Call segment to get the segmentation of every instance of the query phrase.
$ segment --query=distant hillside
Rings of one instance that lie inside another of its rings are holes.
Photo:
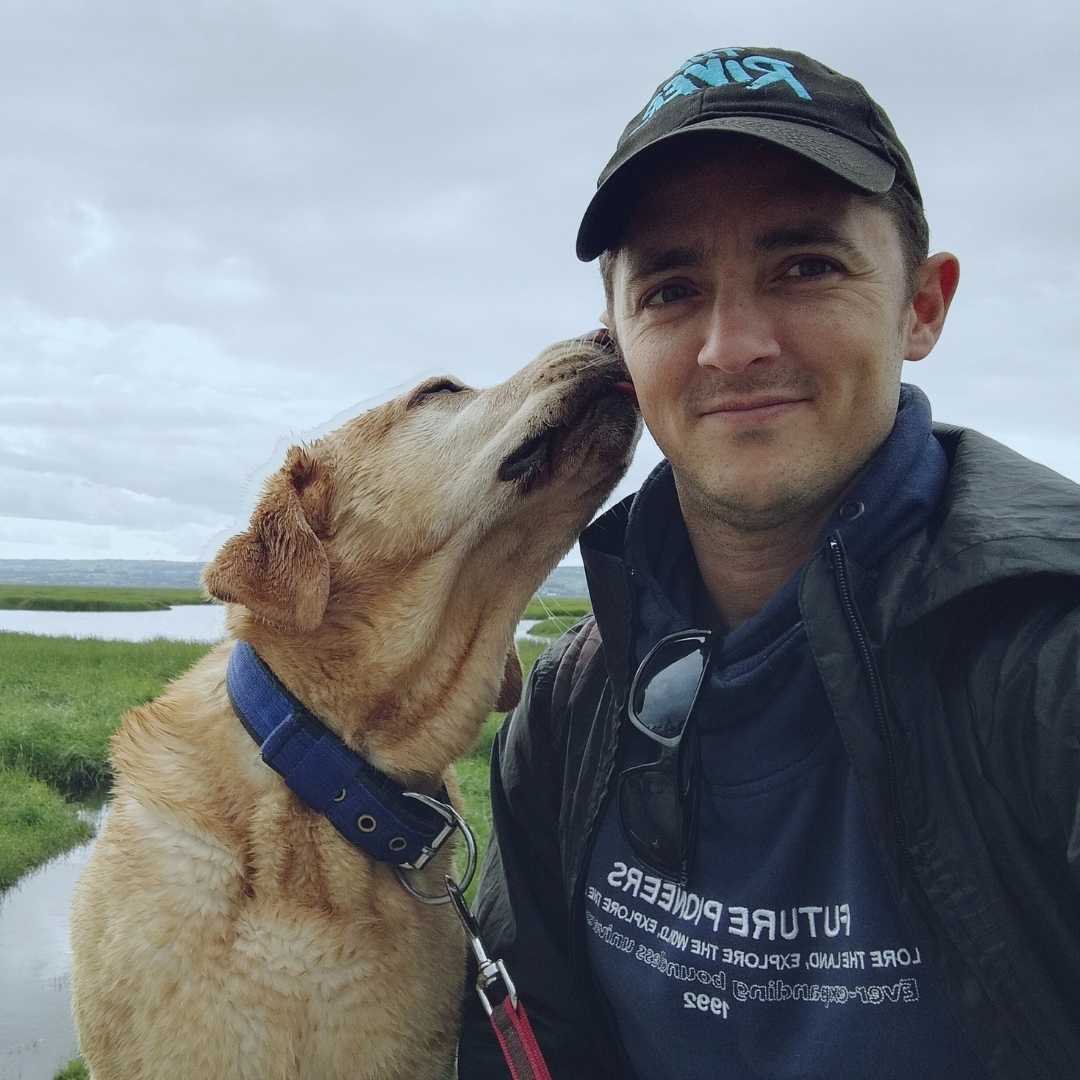
[[[125,586],[197,588],[203,563],[154,560],[54,560],[42,559],[20,560],[0,559],[0,582],[12,584],[99,586]]]
[[[22,560],[0,559],[0,583],[16,584],[99,586],[124,586],[198,588],[202,563],[194,562],[123,560],[50,560],[42,559]],[[541,595],[558,597],[587,595],[583,568],[577,566],[557,567],[540,590]]]
[[[555,568],[539,591],[540,595],[558,597],[583,597],[587,595],[587,588],[584,570],[582,566],[565,566]]]

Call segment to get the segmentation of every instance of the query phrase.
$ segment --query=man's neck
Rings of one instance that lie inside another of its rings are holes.
[[[680,498],[689,538],[710,604],[721,627],[731,630],[753,617],[810,556],[837,500],[809,510],[774,527],[750,530],[742,529],[710,515],[695,512],[686,499]]]

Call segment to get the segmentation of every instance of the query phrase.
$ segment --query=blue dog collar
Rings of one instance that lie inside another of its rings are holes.
[[[247,731],[260,748],[263,761],[281,775],[290,789],[308,806],[324,815],[348,841],[374,859],[408,870],[420,870],[437,852],[455,828],[458,820],[444,786],[435,800],[409,792],[349,748],[284,687],[247,642],[238,641],[230,655],[226,681],[230,702]]]

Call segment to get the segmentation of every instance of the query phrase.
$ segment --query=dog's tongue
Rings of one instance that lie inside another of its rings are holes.
[[[636,390],[633,383],[627,380],[621,380],[613,383],[613,388],[621,393],[631,397],[636,401],[637,397]]]

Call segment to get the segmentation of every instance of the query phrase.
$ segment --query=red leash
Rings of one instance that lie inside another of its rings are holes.
[[[502,960],[489,958],[479,936],[479,929],[465,902],[459,886],[448,875],[445,879],[447,893],[469,938],[478,966],[476,989],[500,1045],[512,1080],[552,1080],[551,1076],[531,1026],[523,1003],[519,999],[513,982]],[[487,991],[500,980],[506,992],[502,1002],[493,1006],[488,997]]]

